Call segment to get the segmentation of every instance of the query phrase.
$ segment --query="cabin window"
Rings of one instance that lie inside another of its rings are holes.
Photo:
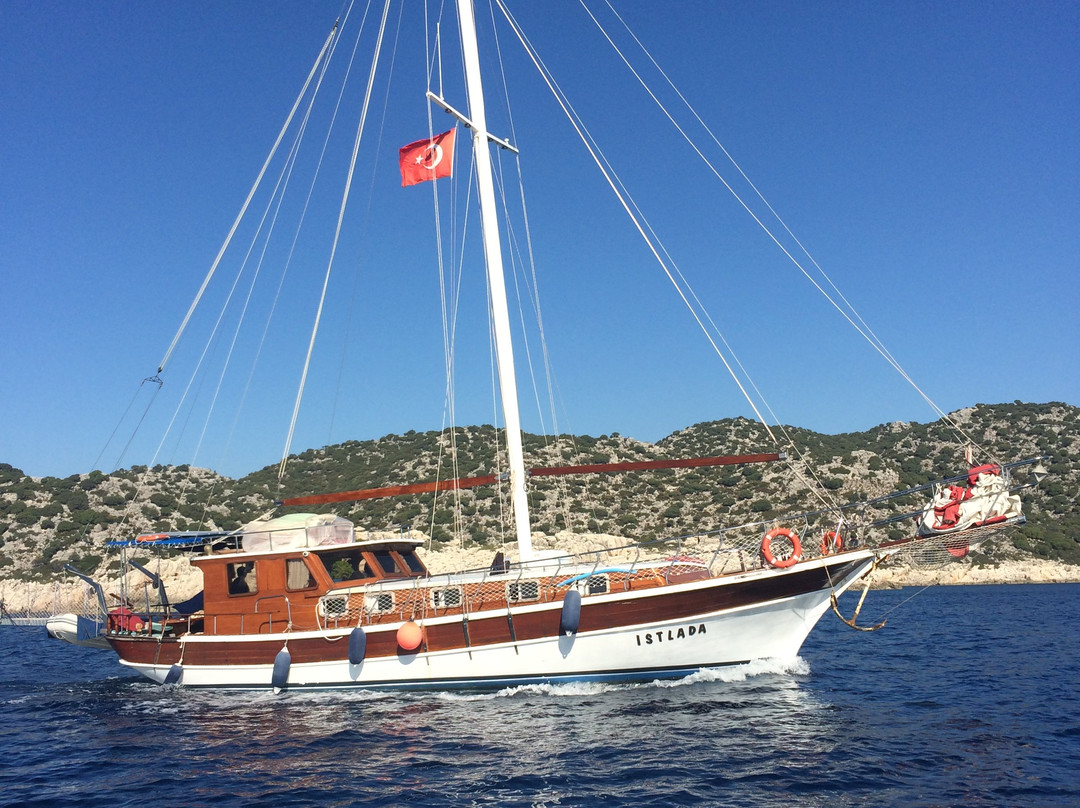
[[[399,573],[404,572],[399,566],[392,553],[387,550],[373,552],[374,557],[385,574],[392,575]]]
[[[243,595],[257,592],[257,579],[254,562],[229,563],[227,567],[228,577],[228,589],[230,595]]]
[[[462,592],[460,588],[454,587],[449,588],[439,589],[432,590],[433,605],[437,609],[459,608],[462,604]]]
[[[327,572],[335,583],[361,580],[373,577],[373,573],[369,569],[360,550],[354,549],[332,552],[323,552],[318,554]]]
[[[415,552],[410,550],[399,553],[399,554],[408,567],[411,572],[416,573],[421,573],[425,572],[425,567],[418,557]]]
[[[371,595],[365,595],[365,609],[368,613],[379,614],[391,612],[394,608],[394,598],[392,593],[387,592]]]
[[[595,575],[588,578],[586,582],[586,594],[591,595],[607,593],[609,591],[608,578],[604,575]]]
[[[313,588],[316,584],[315,580],[305,563],[302,559],[286,559],[286,588],[290,591],[304,590]]]
[[[539,594],[539,583],[534,580],[527,580],[523,581],[513,582],[507,584],[507,599],[511,602],[536,601],[540,599]]]

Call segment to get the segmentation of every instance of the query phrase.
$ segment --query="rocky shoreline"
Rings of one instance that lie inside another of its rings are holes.
[[[915,569],[905,566],[885,564],[867,577],[873,589],[932,586],[1042,583],[1080,583],[1080,567],[1057,562],[1030,559],[1032,560],[1005,560],[989,565],[977,565],[963,561],[951,562],[939,568],[931,569]]]

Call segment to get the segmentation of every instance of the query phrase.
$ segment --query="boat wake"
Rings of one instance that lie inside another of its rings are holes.
[[[761,676],[804,676],[810,673],[810,665],[800,657],[786,659],[770,658],[752,661],[746,664],[702,669],[681,679],[631,683],[573,682],[557,684],[532,684],[510,687],[487,693],[443,691],[438,693],[438,699],[455,702],[490,701],[527,695],[540,695],[554,697],[576,697],[600,695],[606,693],[648,689],[669,689],[705,683],[739,683]]]
[[[659,688],[670,688],[708,682],[735,683],[763,675],[798,676],[810,674],[809,664],[799,656],[788,659],[766,658],[749,662],[745,664],[718,668],[704,668],[682,679],[671,681],[655,681],[650,685]]]

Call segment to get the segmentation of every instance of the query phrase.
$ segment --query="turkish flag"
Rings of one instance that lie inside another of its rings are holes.
[[[408,144],[399,150],[399,160],[402,178],[402,188],[422,182],[452,175],[452,156],[455,128],[446,132]]]

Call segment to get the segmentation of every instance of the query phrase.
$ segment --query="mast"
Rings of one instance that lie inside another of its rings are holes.
[[[505,426],[515,529],[520,561],[527,562],[533,559],[518,399],[496,203],[492,171],[472,0],[457,0],[470,117],[472,125],[487,279],[491,302],[499,381]]]

